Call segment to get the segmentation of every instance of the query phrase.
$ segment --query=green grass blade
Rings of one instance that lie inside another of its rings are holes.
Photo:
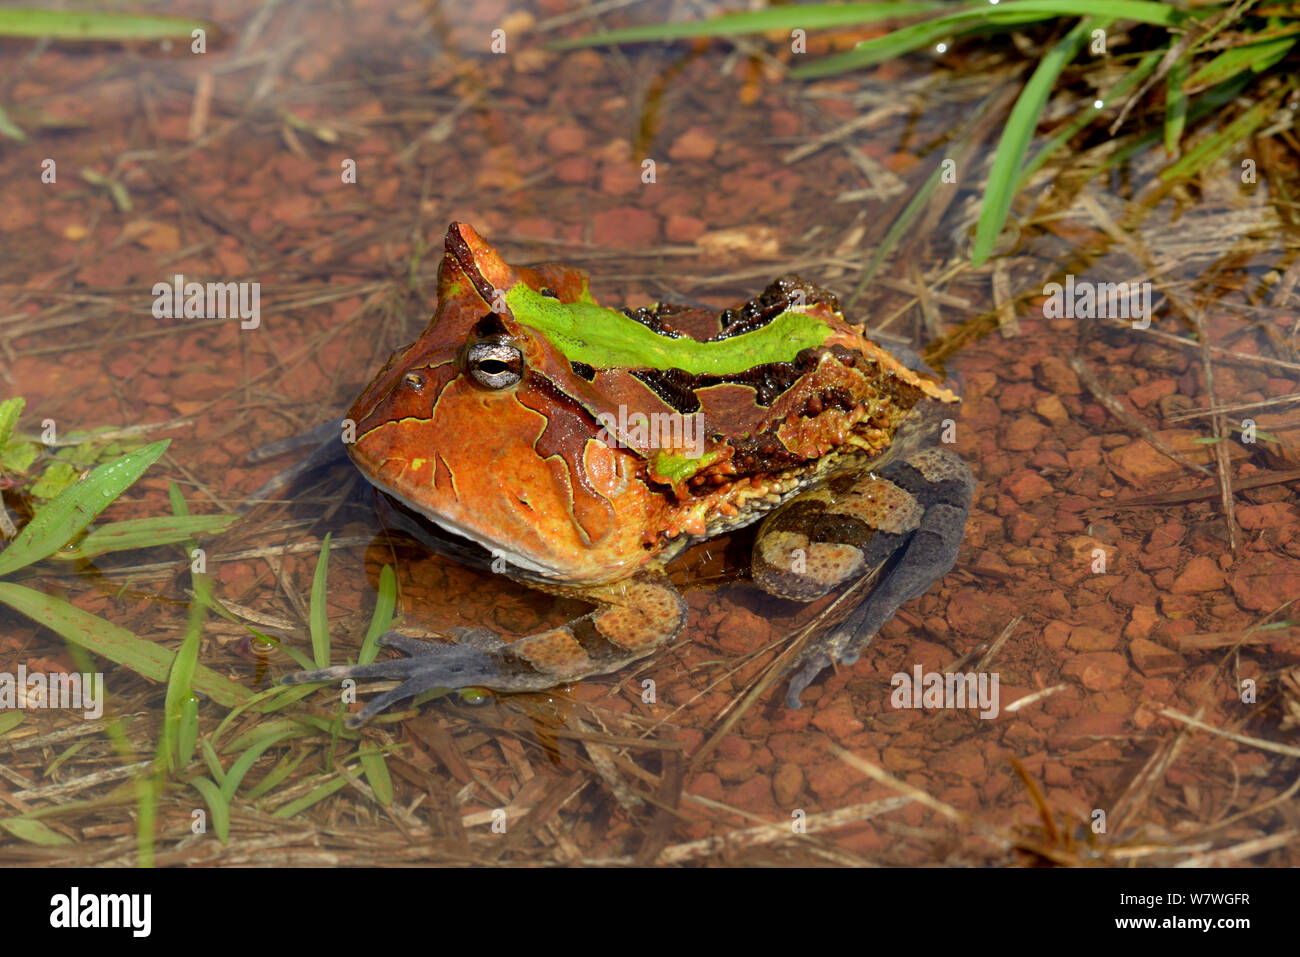
[[[0,827],[7,831],[15,837],[32,844],[49,847],[70,845],[74,843],[71,839],[54,831],[40,821],[25,817],[14,817],[6,819],[0,819]]]
[[[177,743],[178,767],[183,768],[192,760],[197,743],[198,735],[198,697],[191,693],[183,699],[177,730]]]
[[[70,642],[114,663],[130,668],[142,676],[161,683],[167,681],[175,657],[174,653],[154,643],[142,640],[126,630],[60,599],[23,586],[0,582],[0,601],[60,634]],[[249,695],[245,688],[198,664],[192,678],[192,687],[226,707],[232,707],[244,701]]]
[[[230,710],[209,738],[213,743],[218,742],[237,717],[247,709],[251,708],[262,713],[271,713],[297,701],[318,689],[319,685],[282,686],[277,685],[252,694],[243,702]],[[304,668],[312,666],[309,661]]]
[[[272,719],[258,723],[240,734],[220,748],[222,753],[229,753],[244,750],[266,737],[284,733],[291,733],[304,730],[303,722],[290,717],[277,717]]]
[[[363,772],[379,803],[385,806],[391,805],[393,798],[393,786],[384,755],[373,745],[363,745],[363,747],[358,754]]]
[[[186,517],[190,515],[188,505],[179,487],[174,481],[169,481],[168,490],[169,502],[173,510],[173,514],[179,517]]]
[[[245,794],[245,800],[250,802],[256,800],[278,785],[302,763],[310,753],[310,749],[304,749],[295,754],[291,752],[285,755],[267,775]]]
[[[381,571],[376,604],[372,618],[358,655],[358,664],[368,664],[374,661],[378,649],[377,638],[387,630],[392,621],[396,595],[396,581],[392,566],[386,564]]]
[[[152,774],[135,780],[136,796],[137,867],[152,868],[154,864],[155,841],[158,799],[164,785],[161,769]]]
[[[212,820],[214,832],[223,845],[228,843],[229,833],[229,804],[221,789],[212,780],[205,778],[196,778],[187,782],[192,786],[202,795],[208,807]]]
[[[220,533],[239,519],[238,515],[212,514],[186,517],[162,516],[117,522],[96,529],[87,535],[77,546],[57,553],[55,557],[62,559],[85,559],[108,553],[184,542],[196,535]]]
[[[92,743],[89,739],[84,739],[71,745],[56,757],[44,770],[42,776],[47,779],[60,767],[68,760]]]
[[[87,527],[99,514],[141,476],[148,467],[160,457],[169,445],[168,439],[144,447],[96,468],[81,481],[66,489],[40,510],[0,556],[0,576],[31,564],[54,553]]]
[[[1275,94],[1257,103],[1227,126],[1204,139],[1177,161],[1159,173],[1162,181],[1170,182],[1191,176],[1201,169],[1217,161],[1266,122],[1277,105],[1279,97]]]
[[[197,736],[197,705],[191,686],[197,666],[204,606],[196,600],[191,602],[186,632],[170,669],[164,704],[164,727],[159,749],[173,769],[179,769],[188,764],[193,754],[193,746]],[[182,734],[181,728],[186,712],[191,713],[194,724]],[[182,737],[188,738],[189,750],[183,750],[180,741]]]
[[[0,134],[21,142],[27,139],[25,132],[10,119],[6,111],[0,105]]]
[[[314,576],[309,613],[309,621],[314,659],[316,668],[325,668],[329,666],[330,658],[330,638],[328,628],[326,601],[326,586],[328,559],[331,533],[327,533],[323,541]]]
[[[550,49],[567,49],[619,43],[657,41],[706,36],[726,36],[765,32],[773,30],[813,29],[860,25],[920,15],[942,9],[945,4],[933,2],[881,2],[776,7],[722,16],[707,20],[646,25],[559,41],[549,44]]]
[[[83,41],[189,39],[194,29],[203,29],[211,37],[220,31],[213,23],[182,17],[118,13],[39,9],[8,8],[0,10],[0,37],[21,38],[48,38],[58,40]]]
[[[1093,120],[1099,112],[1094,105],[1089,105],[1064,128],[1050,138],[1044,145],[1023,167],[1016,188],[1017,192],[1025,187],[1030,177],[1057,151]],[[1118,101],[1154,71],[1163,55],[1164,50],[1154,50],[1149,53],[1113,87],[1107,90],[1100,98],[1104,104],[1112,104]]]
[[[940,41],[950,39],[961,32],[979,27],[983,18],[983,9],[976,14],[956,14],[901,28],[884,36],[864,41],[851,50],[821,58],[811,63],[791,70],[790,74],[793,79],[809,79],[829,76],[877,64],[925,48],[930,48]],[[1050,18],[1047,14],[1028,13],[1004,19],[1008,25],[1033,22]]]
[[[1024,160],[1039,118],[1060,72],[1077,54],[1095,27],[1105,28],[1106,23],[1097,24],[1090,18],[1084,18],[1042,59],[1017,100],[1002,135],[989,176],[972,251],[972,265],[977,267],[987,260],[1006,221]]]
[[[283,806],[273,812],[273,816],[286,819],[290,818],[341,789],[348,783],[340,776],[321,784],[304,797]]]
[[[971,30],[988,26],[1009,27],[1059,16],[1094,16],[1109,19],[1126,19],[1163,26],[1176,25],[1189,15],[1173,7],[1146,0],[1020,0],[996,5],[984,3],[896,30],[884,36],[862,42],[853,50],[827,57],[791,71],[791,76],[798,79],[826,76],[874,64],[921,49]]]
[[[850,300],[850,306],[866,290],[878,269],[885,259],[893,250],[927,205],[942,179],[943,163],[939,162],[931,173],[890,227],[875,250]]]
[[[1166,103],[1164,129],[1164,146],[1167,154],[1171,156],[1176,154],[1185,128],[1188,104],[1188,97],[1184,89],[1190,64],[1185,58],[1177,61],[1172,65],[1166,78]]]
[[[1187,123],[1193,125],[1234,100],[1248,84],[1250,79],[1247,75],[1242,74],[1225,83],[1206,92],[1190,103],[1187,115]],[[1161,141],[1163,129],[1150,129],[1146,133],[1131,136],[1129,140],[1117,148],[1109,148],[1105,156],[1096,165],[1089,168],[1088,180],[1111,170],[1122,166],[1135,156],[1149,149]]]
[[[214,781],[219,785],[225,778],[225,772],[218,755],[209,738],[205,737],[200,741],[200,751]]]
[[[260,758],[264,751],[290,737],[296,735],[301,736],[308,733],[297,729],[278,729],[273,733],[264,735],[244,752],[240,756],[232,765],[220,787],[221,793],[228,803],[233,798],[240,783],[255,762]]]
[[[1191,86],[1198,87],[1216,84],[1226,80],[1248,69],[1258,73],[1272,66],[1286,55],[1298,38],[1293,35],[1273,38],[1262,42],[1249,44],[1225,50],[1196,71],[1186,83]]]

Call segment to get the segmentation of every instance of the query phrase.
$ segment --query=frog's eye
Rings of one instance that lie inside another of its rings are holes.
[[[471,346],[466,355],[466,365],[470,374],[478,383],[486,388],[497,390],[511,387],[521,380],[523,372],[523,356],[520,350],[508,343],[498,342],[479,342]]]

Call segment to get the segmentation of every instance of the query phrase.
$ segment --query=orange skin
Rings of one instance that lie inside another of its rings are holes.
[[[752,560],[755,583],[770,593],[806,602],[837,587],[898,550],[927,520],[925,548],[906,551],[887,581],[855,612],[847,631],[830,633],[800,653],[786,702],[797,708],[799,692],[832,661],[845,660],[880,625],[909,594],[951,568],[975,481],[954,453],[933,447],[933,427],[958,399],[931,376],[913,371],[845,320],[832,293],[793,276],[781,277],[741,307],[720,311],[659,304],[624,315],[593,303],[583,272],[556,265],[512,269],[469,226],[452,223],[439,273],[437,309],[417,342],[397,351],[349,409],[352,460],[372,483],[441,526],[493,551],[513,567],[507,573],[534,586],[592,601],[597,609],[564,625],[506,643],[486,628],[467,629],[453,645],[424,643],[394,631],[380,637],[408,657],[287,674],[286,684],[373,676],[400,680],[347,720],[355,728],[389,706],[432,688],[484,687],[504,691],[536,691],[597,674],[610,674],[662,647],[684,628],[689,608],[661,567],[690,542],[764,520]],[[928,512],[909,489],[919,475],[934,484],[937,505]],[[675,415],[695,430],[654,434],[631,422],[665,423]]]
[[[603,442],[593,413],[620,407],[654,412],[670,408],[647,387],[623,370],[597,370],[594,382],[577,375],[555,344],[491,305],[518,281],[571,303],[586,294],[586,274],[562,266],[512,268],[466,224],[452,224],[439,274],[438,309],[417,341],[396,353],[347,411],[357,430],[348,452],[367,479],[442,526],[498,552],[512,564],[550,581],[579,585],[614,582],[675,553],[684,533],[701,537],[744,509],[743,493],[763,488],[764,475],[736,475],[731,438],[773,429],[796,461],[811,464],[848,440],[854,424],[834,407],[810,416],[801,410],[808,397],[828,388],[864,397],[874,385],[861,372],[827,357],[769,407],[755,405],[746,386],[724,384],[698,390],[705,403],[697,415],[710,442],[708,466],[694,476],[695,494],[647,475],[647,458],[638,451]],[[464,349],[481,336],[485,321],[493,322],[523,354],[526,372],[515,386],[494,391],[479,386],[464,369]],[[867,357],[872,373],[915,400],[925,395],[945,401],[956,396],[905,368],[828,309],[833,341]],[[856,435],[888,444],[888,434],[863,422]]]
[[[346,416],[355,422],[357,441],[347,447],[353,460],[369,480],[443,526],[501,552],[515,564],[557,581],[595,583],[626,577],[654,557],[642,534],[665,510],[664,500],[634,478],[644,467],[642,459],[628,449],[613,448],[593,437],[598,428],[568,405],[558,404],[527,375],[515,388],[492,392],[477,386],[459,366],[459,353],[488,309],[454,258],[447,256],[440,268],[438,309],[418,341],[395,355],[351,406]],[[504,289],[519,277],[465,225],[460,232],[477,240],[475,263]],[[521,335],[513,341],[524,351],[529,368],[545,365],[547,345],[540,337]],[[405,379],[414,372],[426,377],[423,388],[412,388]]]

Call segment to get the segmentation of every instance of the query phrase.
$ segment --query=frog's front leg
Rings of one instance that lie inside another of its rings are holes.
[[[391,631],[380,637],[380,643],[403,651],[407,657],[354,666],[340,666],[285,675],[280,681],[290,684],[358,678],[385,678],[401,680],[401,685],[372,699],[361,711],[346,720],[347,727],[356,728],[384,709],[428,690],[478,687],[511,692],[543,690],[590,676],[614,672],[651,653],[677,635],[685,623],[687,607],[679,592],[664,576],[646,575],[608,585],[564,589],[565,593],[597,603],[597,610],[555,628],[506,643],[486,628],[456,628],[449,632],[459,643],[447,644],[419,640]]]
[[[801,692],[833,661],[852,665],[879,629],[902,604],[922,594],[954,565],[970,508],[975,479],[964,461],[948,449],[933,447],[918,450],[873,472],[850,473],[834,477],[826,486],[793,498],[765,520],[753,553],[753,573],[756,584],[773,594],[808,602],[865,572],[880,566],[880,578],[866,597],[840,624],[808,646],[790,666],[794,673],[787,693],[786,706],[797,709]]]

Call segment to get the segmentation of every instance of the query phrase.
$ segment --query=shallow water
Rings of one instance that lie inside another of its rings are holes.
[[[0,151],[0,366],[6,394],[26,397],[25,430],[148,425],[172,446],[108,517],[166,515],[169,480],[198,512],[229,511],[287,462],[247,463],[248,450],[339,414],[395,348],[412,340],[428,320],[446,224],[468,221],[516,265],[558,261],[585,269],[602,304],[735,304],[790,270],[837,291],[848,315],[927,352],[963,385],[956,443],[981,482],[956,569],[888,623],[860,661],[809,689],[801,712],[786,711],[778,679],[733,724],[724,723],[794,630],[820,612],[768,597],[741,581],[742,537],[695,548],[676,568],[692,610],[691,634],[635,668],[547,695],[426,703],[415,720],[375,725],[394,787],[404,825],[400,833],[362,792],[348,787],[296,813],[296,825],[344,814],[351,825],[319,839],[350,861],[1011,863],[1017,838],[1043,839],[1038,808],[1011,761],[1019,762],[1065,830],[1097,845],[1069,860],[1155,847],[1106,862],[1172,863],[1195,835],[1226,846],[1281,831],[1275,808],[1209,830],[1285,788],[1280,755],[1188,727],[1169,710],[1253,738],[1285,740],[1279,725],[1297,700],[1295,627],[1246,630],[1283,619],[1300,586],[1300,522],[1293,485],[1268,478],[1297,468],[1295,230],[1278,215],[1276,186],[1296,172],[1272,152],[1255,157],[1270,174],[1242,183],[1246,143],[1190,190],[1157,191],[1162,149],[1143,150],[1081,189],[1049,164],[1030,184],[992,261],[972,269],[968,242],[1019,61],[989,54],[970,62],[921,56],[825,81],[794,83],[764,60],[771,41],[549,52],[544,43],[588,28],[562,4],[379,4],[335,9],[224,4],[212,13],[228,34],[201,56],[151,47],[6,45],[0,98],[30,138]],[[248,622],[311,655],[306,612],[322,536],[333,535],[326,603],[336,662],[355,654],[369,622],[380,566],[395,566],[405,620],[433,630],[480,624],[520,636],[583,611],[575,602],[540,594],[386,534],[370,490],[343,466],[204,543],[215,595]],[[189,565],[174,547],[106,557],[87,569],[45,565],[35,582],[148,641],[175,649],[185,626]],[[48,771],[66,744],[34,744],[82,719],[65,711],[30,709],[4,739],[38,806],[107,793],[100,783],[57,789],[125,760],[95,722],[76,734],[88,743]],[[135,862],[132,804],[114,798],[56,823],[81,841],[75,854],[0,839],[0,857]],[[247,689],[264,689],[297,664],[235,623],[208,615],[199,662]],[[266,816],[235,818],[230,845],[187,842],[191,801],[168,792],[160,801],[157,861],[241,863],[240,843],[276,834]],[[307,729],[271,747],[247,778],[251,789],[282,760],[299,761],[284,782],[242,798],[263,811],[283,808],[329,777],[326,736]],[[915,669],[999,676],[997,716],[962,708],[899,708],[890,681]],[[121,719],[138,756],[157,748],[163,686],[103,661],[107,717]],[[0,664],[53,673],[82,667],[53,632],[0,610]],[[162,290],[183,280],[244,284],[243,313],[226,319],[168,318]],[[1232,532],[1208,473],[1216,469],[1206,365],[1228,425],[1267,437],[1223,442],[1238,491]],[[954,173],[864,287],[857,288],[873,252],[935,166],[951,157]],[[1086,314],[1085,288],[1130,282],[1151,323]],[[996,829],[956,825],[840,757],[836,747]],[[1170,461],[1113,415],[1088,386],[1089,380],[1207,474]],[[333,718],[335,700],[324,691],[277,714]],[[228,710],[209,697],[200,704],[200,734],[212,734]],[[600,23],[652,22],[664,9],[640,5]],[[311,864],[313,850],[286,838],[276,861]],[[1178,741],[1178,752],[1149,787],[1135,782]],[[1297,863],[1286,846],[1265,848],[1254,863]],[[220,741],[271,719],[244,714]],[[491,826],[499,809],[515,830],[504,843]],[[1053,281],[1078,294],[1054,313]],[[1191,500],[1145,498],[1188,489],[1209,490]],[[1053,122],[1073,108],[1068,96],[1048,109]],[[505,52],[490,52],[493,29],[505,28]],[[733,835],[730,849],[697,841]]]

